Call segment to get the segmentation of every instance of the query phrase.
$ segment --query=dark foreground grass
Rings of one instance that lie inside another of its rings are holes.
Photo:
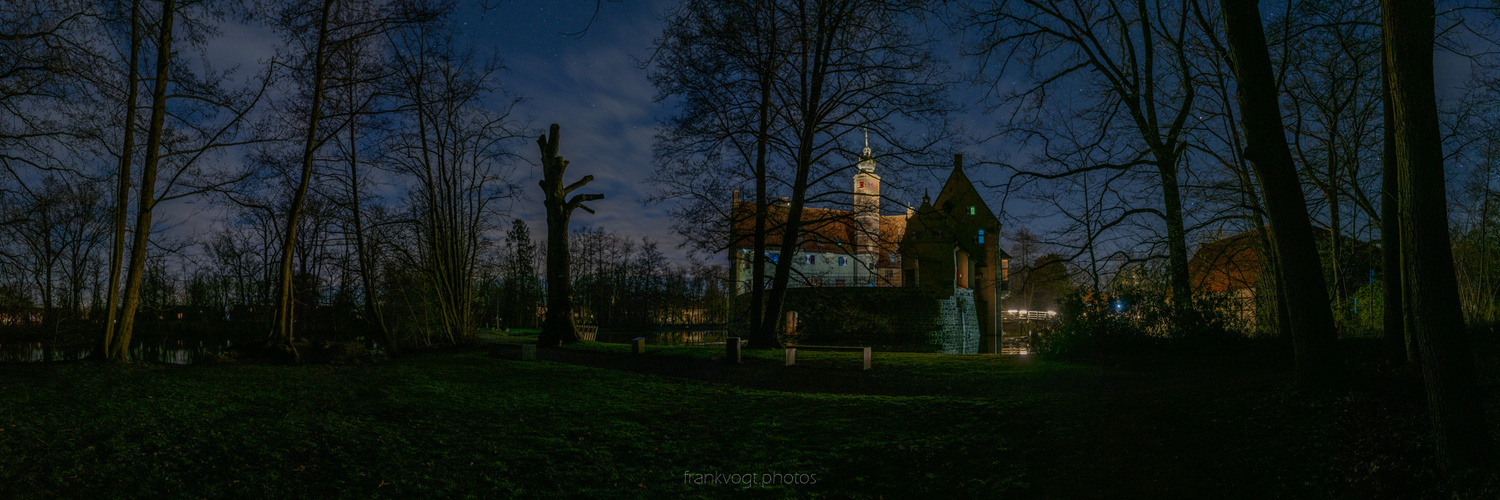
[[[341,367],[319,366],[3,366],[0,372],[0,498],[55,497],[446,497],[569,496],[646,497],[698,495],[807,496],[823,493],[864,496],[1006,496],[1027,487],[1016,455],[994,422],[1006,419],[1000,404],[971,398],[874,396],[781,393],[559,364],[505,361],[470,353],[435,355],[383,364]],[[816,484],[752,488],[686,484],[684,472],[702,474],[801,473]]]
[[[1367,378],[1339,395],[1306,396],[1289,389],[1287,360],[1245,355],[1080,364],[1015,357],[876,353],[875,370],[862,372],[855,354],[808,352],[795,368],[780,366],[781,351],[749,351],[744,365],[703,364],[723,352],[716,348],[651,348],[642,356],[623,354],[619,345],[582,344],[560,354],[622,370],[498,359],[474,352],[423,355],[386,363],[350,366],[194,366],[0,365],[0,498],[59,497],[397,497],[585,497],[1148,498],[1500,498],[1500,477],[1491,471],[1445,480],[1433,468],[1419,386],[1397,377]],[[759,486],[689,484],[683,474],[806,474],[815,484]],[[674,363],[690,366],[710,383],[624,371]],[[1481,367],[1493,424],[1497,423],[1493,358]]]

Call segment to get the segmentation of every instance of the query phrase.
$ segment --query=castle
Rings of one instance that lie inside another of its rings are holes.
[[[924,195],[920,207],[905,207],[904,214],[881,215],[880,179],[870,147],[866,144],[851,183],[852,201],[850,210],[804,207],[801,219],[802,235],[792,256],[779,255],[787,210],[785,201],[768,205],[766,249],[767,281],[775,269],[772,264],[784,258],[792,259],[791,287],[897,287],[918,288],[936,292],[961,330],[975,329],[978,335],[1000,335],[1000,302],[1007,294],[1009,256],[999,246],[1000,223],[963,171],[961,155],[955,155],[953,169],[935,201]],[[736,295],[748,293],[751,286],[756,203],[740,200],[736,190],[731,213],[729,259]]]

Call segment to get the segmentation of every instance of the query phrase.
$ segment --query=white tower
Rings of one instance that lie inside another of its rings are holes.
[[[880,177],[875,171],[876,164],[868,142],[868,132],[865,131],[865,144],[853,180],[853,193],[854,218],[856,233],[854,240],[856,259],[863,269],[856,271],[860,278],[855,281],[873,280],[874,267],[880,252]]]

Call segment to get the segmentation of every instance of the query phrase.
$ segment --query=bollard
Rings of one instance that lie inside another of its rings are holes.
[[[726,340],[726,362],[737,364],[742,363],[741,354],[741,343],[739,337],[728,337]]]
[[[644,353],[645,347],[645,337],[637,337],[631,340],[632,352],[634,354],[640,354]]]
[[[521,360],[526,361],[531,361],[536,360],[536,344],[525,344],[521,346]]]

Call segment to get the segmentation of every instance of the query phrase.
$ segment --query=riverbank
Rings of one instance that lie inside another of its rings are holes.
[[[0,367],[0,497],[480,497],[808,497],[983,497],[1448,498],[1451,487],[1473,497],[1495,496],[1495,476],[1446,482],[1432,470],[1418,387],[1367,384],[1335,397],[1308,398],[1291,391],[1277,362],[1191,360],[1152,368],[1037,361],[1022,357],[879,354],[870,373],[839,353],[811,353],[795,367],[776,366],[777,351],[752,351],[745,366],[731,367],[713,359],[720,349],[675,347],[641,357],[598,344],[542,352],[544,356],[575,356],[571,361],[516,361],[477,350],[426,353],[388,362],[345,366],[33,364]],[[714,383],[692,375],[664,376],[630,368],[646,365],[722,366]],[[794,474],[765,478],[778,485],[710,484],[714,481],[749,480],[749,474]]]

